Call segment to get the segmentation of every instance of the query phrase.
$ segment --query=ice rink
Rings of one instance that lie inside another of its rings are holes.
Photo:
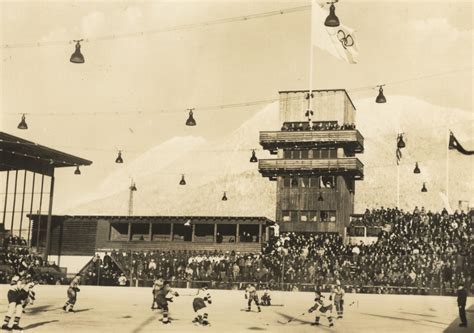
[[[26,331],[51,333],[62,332],[194,332],[198,331],[215,332],[256,332],[260,331],[275,332],[416,332],[474,332],[474,303],[472,298],[468,298],[467,311],[469,328],[459,328],[458,311],[455,297],[351,294],[346,294],[344,319],[335,321],[335,326],[329,329],[327,318],[321,317],[321,327],[310,326],[315,316],[307,313],[298,319],[286,324],[282,324],[292,317],[307,311],[313,304],[314,294],[303,292],[272,292],[272,301],[275,306],[262,307],[262,312],[245,312],[246,302],[243,291],[210,290],[214,302],[208,309],[211,327],[194,326],[191,321],[194,317],[192,304],[194,289],[177,289],[181,296],[174,299],[170,306],[170,315],[173,320],[172,325],[164,325],[159,321],[160,315],[158,311],[151,311],[152,294],[150,288],[130,288],[82,286],[75,309],[77,313],[66,313],[61,309],[66,299],[67,286],[35,286],[37,299],[34,305],[28,308],[21,321],[21,325]],[[9,285],[0,285],[1,296],[0,307],[3,320],[6,309],[6,293]]]

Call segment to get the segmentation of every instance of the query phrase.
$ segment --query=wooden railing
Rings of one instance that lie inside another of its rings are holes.
[[[330,131],[264,131],[260,132],[260,143],[264,149],[272,149],[277,146],[280,147],[284,147],[285,145],[297,143],[299,147],[305,144],[305,143],[314,145],[318,143],[331,143],[340,144],[349,143],[353,144],[356,149],[359,152],[363,151],[364,139],[358,130],[332,130]]]
[[[359,159],[351,157],[352,158],[324,159],[259,159],[259,170],[263,175],[270,174],[280,171],[299,173],[324,171],[325,172],[340,172],[353,171],[362,176],[364,164]]]

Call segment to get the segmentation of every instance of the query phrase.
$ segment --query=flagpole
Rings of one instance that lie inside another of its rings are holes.
[[[311,96],[313,84],[313,59],[314,55],[313,44],[313,19],[314,21],[313,12],[313,6],[315,5],[315,1],[311,0],[310,27],[310,47],[309,68],[309,84],[308,101],[309,99],[308,105],[308,109],[312,111],[312,100]]]
[[[448,206],[450,206],[449,201],[449,148],[450,134],[450,130],[448,127],[447,131],[447,135],[446,154],[446,196],[448,204]]]
[[[400,168],[399,161],[397,161],[397,206],[399,210],[400,208],[400,171],[399,173]]]

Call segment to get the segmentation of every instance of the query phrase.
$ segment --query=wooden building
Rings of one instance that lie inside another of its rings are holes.
[[[355,126],[355,108],[346,90],[312,90],[312,104],[313,114],[308,113],[309,96],[308,91],[280,91],[280,119],[283,127],[278,131],[260,131],[260,144],[272,154],[277,155],[277,159],[259,159],[259,171],[263,176],[275,181],[277,185],[276,220],[280,227],[280,231],[309,232],[337,232],[344,236],[345,227],[350,223],[350,216],[354,211],[355,181],[363,179],[363,164],[354,154],[364,152],[364,139]]]
[[[131,250],[135,251],[146,250],[236,250],[246,252],[259,252],[261,248],[261,243],[267,239],[267,226],[275,223],[264,217],[195,216],[84,216],[52,215],[51,242],[51,255],[64,256],[90,256],[96,253],[114,250]],[[40,245],[45,242],[46,236],[45,219],[38,215],[29,215],[32,222],[33,246]]]

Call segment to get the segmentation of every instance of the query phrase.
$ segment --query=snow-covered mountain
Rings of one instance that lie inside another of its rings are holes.
[[[111,174],[95,189],[83,196],[89,199],[65,211],[69,214],[128,214],[129,189],[116,185],[127,183],[132,176],[139,190],[134,193],[134,215],[239,215],[275,217],[276,183],[262,177],[258,172],[256,163],[249,163],[252,148],[259,148],[259,131],[280,129],[278,103],[273,103],[265,107],[236,130],[217,142],[209,142],[199,137],[175,137],[151,149],[134,160],[123,164],[123,168]],[[365,165],[365,179],[356,183],[356,211],[361,211],[367,207],[396,205],[396,184],[397,174],[395,158],[396,138],[397,132],[403,132],[406,145],[400,166],[400,207],[409,209],[417,205],[433,209],[439,209],[444,206],[443,200],[446,184],[447,133],[450,128],[469,150],[474,146],[473,114],[465,110],[443,108],[412,97],[400,96],[390,96],[387,104],[376,104],[372,98],[356,101],[357,113],[357,126],[365,139],[365,153],[358,155]],[[454,151],[449,151],[449,186],[450,204],[455,207],[459,199],[474,202],[472,191],[474,187],[474,161],[472,157],[462,155]],[[270,158],[269,153],[257,150],[257,158]],[[421,169],[421,174],[413,174],[413,169],[417,160]],[[187,185],[179,186],[180,174],[185,174]],[[420,192],[423,181],[427,185],[428,193]],[[228,194],[228,201],[220,201],[224,191]]]

